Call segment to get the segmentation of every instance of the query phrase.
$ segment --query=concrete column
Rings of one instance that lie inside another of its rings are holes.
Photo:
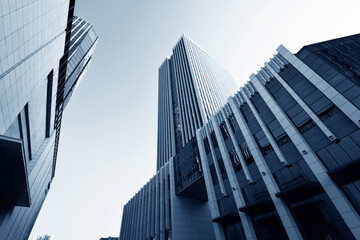
[[[360,113],[359,109],[355,106],[340,93],[326,81],[315,72],[283,46],[281,44],[277,49],[278,52],[291,64],[302,74],[332,102],[347,116],[360,128]]]
[[[127,230],[127,234],[125,235],[127,235],[126,239],[131,239],[132,235],[133,217],[132,199],[130,199],[128,203],[127,203],[129,207],[129,223],[126,230]]]
[[[140,216],[141,212],[139,207],[141,203],[140,192],[141,194],[140,190],[136,195],[136,202],[135,209],[136,207],[135,223],[135,239],[139,239],[139,234]]]
[[[155,186],[156,182],[156,176],[153,176],[152,180],[151,178],[151,237],[155,236],[155,224],[156,220],[155,216],[156,208],[156,190]]]
[[[140,237],[141,239],[145,239],[146,220],[146,206],[147,198],[146,191],[146,187],[145,184],[141,190],[142,194],[142,195],[141,214],[141,218],[140,233]]]
[[[240,112],[239,108],[235,104],[233,98],[230,98],[229,101],[233,112],[242,132],[250,151],[261,174],[265,184],[273,202],[281,220],[289,239],[303,239],[301,234],[289,209],[284,201],[276,197],[275,194],[279,192],[279,188],[276,183],[270,170],[260,150],[256,144],[255,140],[244,118]]]
[[[160,169],[160,176],[159,180],[160,186],[160,202],[159,200],[160,208],[160,240],[165,240],[165,202],[164,183],[164,167]]]
[[[169,166],[167,163],[165,170],[165,228],[166,230],[170,229],[170,213],[169,215],[170,209],[169,200],[170,200],[169,183],[170,185],[168,177],[170,173],[169,172]]]
[[[160,240],[160,195],[159,182],[159,178],[160,178],[159,174],[156,174],[155,179],[155,215],[155,238],[156,240]]]
[[[205,131],[204,127],[202,128],[197,130],[196,134],[199,150],[201,163],[203,171],[205,183],[207,191],[208,196],[208,200],[210,211],[212,218],[213,219],[217,217],[220,215],[216,197],[215,193],[214,186],[211,176],[210,170],[205,149],[203,142],[204,137],[203,139],[201,132],[201,131]],[[217,223],[213,223],[214,228],[215,236],[217,240],[225,240],[225,237],[222,225]]]
[[[139,239],[141,239],[141,232],[142,216],[142,193],[141,188],[138,193],[138,203],[137,207],[138,211],[137,222],[137,235],[136,233],[137,239],[141,240]]]
[[[121,226],[119,239],[122,240],[123,240],[127,239],[127,235],[126,237],[128,230],[127,232],[128,220],[128,205],[125,205],[123,209],[123,214]]]
[[[147,203],[147,221],[146,238],[149,239],[150,239],[151,235],[151,208],[152,210],[151,203],[151,178],[150,180],[147,184],[147,192],[148,196]]]
[[[142,216],[142,220],[141,235],[141,239],[146,239],[146,233],[147,217],[146,219],[147,211],[147,199],[148,197],[146,189],[146,184],[143,188],[142,193],[143,191],[143,203],[142,212],[143,212]]]
[[[328,175],[326,169],[322,163],[290,120],[267,90],[254,74],[250,78],[255,87],[258,91],[275,116],[278,121],[294,144],[297,149],[316,177],[342,217],[347,225],[354,235],[356,239],[360,239],[360,217],[354,209],[341,190],[332,180]]]
[[[141,188],[139,196],[140,198],[140,203],[138,207],[139,209],[139,219],[138,223],[139,221],[138,232],[138,239],[142,239],[142,233],[143,235],[142,229],[144,221],[143,215],[144,213],[144,193],[143,188]]]
[[[213,115],[210,120],[213,126],[215,133],[219,146],[221,154],[229,180],[229,181],[233,194],[237,208],[238,209],[246,205],[243,195],[234,170],[229,157],[224,140],[222,137],[221,132],[218,126],[219,122],[216,120],[217,115]],[[248,240],[253,239],[257,239],[250,217],[247,213],[239,212],[240,219],[243,226],[246,237]],[[223,114],[223,109],[221,109],[219,115]]]

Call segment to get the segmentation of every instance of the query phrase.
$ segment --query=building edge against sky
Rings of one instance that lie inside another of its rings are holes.
[[[158,99],[158,130],[157,169],[161,168],[168,160],[168,159],[176,154],[195,134],[196,130],[207,122],[210,116],[216,112],[226,101],[228,97],[236,91],[237,87],[229,72],[219,64],[205,51],[187,36],[182,35],[178,42],[174,46],[171,57],[166,58],[159,68],[158,83],[159,88]]]
[[[360,34],[305,46],[294,55],[281,45],[275,54],[238,92],[197,131],[195,136],[170,159],[135,195],[124,207],[119,239],[304,239],[360,239],[360,180],[358,171],[360,163]]]
[[[21,0],[7,4],[1,0],[0,33],[0,239],[27,239],[32,229],[50,187],[55,171],[57,148],[59,141],[61,118],[63,110],[87,68],[98,39],[91,25],[81,20],[83,25],[78,24],[79,18],[73,18],[75,4],[75,0],[37,1],[30,2]]]

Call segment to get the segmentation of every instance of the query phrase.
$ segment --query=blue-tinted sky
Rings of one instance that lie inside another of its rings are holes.
[[[78,88],[64,113],[56,174],[49,193],[33,230],[33,236],[45,234],[53,234],[56,240],[68,240],[77,239],[96,240],[103,236],[119,236],[123,205],[142,187],[155,172],[156,166],[157,100],[157,75],[158,67],[166,56],[171,55],[171,49],[179,37],[184,33],[200,45],[231,73],[239,86],[246,81],[251,73],[255,72],[274,54],[277,47],[281,43],[294,53],[304,45],[360,32],[359,19],[360,1],[304,0],[300,1],[276,0],[150,0],[76,0],[76,14],[93,24],[100,38],[90,69]]]

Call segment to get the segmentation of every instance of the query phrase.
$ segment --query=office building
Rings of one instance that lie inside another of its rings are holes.
[[[58,0],[48,1],[42,0],[29,2],[30,1],[0,1],[0,132],[0,239],[27,239],[31,231],[42,205],[49,190],[54,176],[57,150],[59,139],[61,118],[63,109],[87,66],[97,39],[96,34],[91,30],[85,30],[74,27],[83,21],[77,18],[73,19],[75,0]]]
[[[169,159],[173,156],[194,136],[197,129],[205,124],[214,113],[226,102],[227,98],[237,90],[237,86],[229,73],[220,65],[209,56],[210,55],[189,38],[183,35],[173,49],[173,53],[170,58],[166,58],[159,68],[158,115],[158,138],[157,161],[157,169],[161,168]]]
[[[148,181],[124,207],[120,235],[120,239],[307,239],[360,239],[360,163],[360,34],[305,46],[294,55],[281,44],[274,56],[255,74],[250,75],[250,80],[213,115],[206,124],[198,129],[195,136]]]
[[[45,235],[38,237],[37,240],[54,240],[54,238],[50,235]]]

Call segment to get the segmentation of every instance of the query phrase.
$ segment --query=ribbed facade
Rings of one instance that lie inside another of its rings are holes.
[[[98,41],[98,37],[91,23],[89,23],[78,17],[74,16],[72,22],[71,36],[70,43],[69,53],[66,74],[66,80],[64,89],[65,103],[65,107],[76,88],[79,83],[85,74],[88,68],[92,58],[92,55],[96,47]]]
[[[303,47],[295,56],[282,45],[277,49],[277,53],[255,74],[251,75],[249,81],[218,111],[209,120],[205,125],[196,131],[196,136],[177,153],[149,182],[155,195],[155,203],[161,206],[154,209],[154,205],[146,205],[141,209],[139,203],[151,201],[151,194],[146,194],[145,186],[124,207],[120,239],[170,239],[166,233],[172,231],[171,239],[360,239],[360,177],[358,173],[360,166],[360,95],[359,66],[360,34]],[[163,171],[174,181],[169,181],[170,188],[174,194],[168,196],[170,200],[179,202],[177,206],[172,205],[167,209],[166,198],[156,195],[167,187]],[[213,235],[204,237],[199,231],[210,223]],[[134,229],[128,226],[138,226],[143,219],[142,212],[146,212],[147,225]],[[162,222],[170,215],[171,225],[163,227]],[[203,205],[188,205],[189,201],[200,201]],[[195,213],[204,206],[202,215]],[[130,211],[136,211],[141,215],[135,215]],[[161,183],[164,178],[165,186]],[[184,215],[176,218],[180,214]]]
[[[18,1],[0,1],[0,144],[0,239],[27,239],[31,231],[50,188],[54,174],[56,159],[57,147],[60,131],[58,123],[64,106],[64,98],[58,98],[64,96],[65,88],[71,91],[71,87],[67,88],[64,83],[72,77],[67,76],[64,71],[67,67],[68,58],[66,54],[69,49],[71,30],[75,0],[48,0],[28,1],[20,0]]]
[[[53,239],[52,236],[48,235],[44,235],[36,238],[38,239],[36,240],[52,240]]]
[[[74,16],[73,17],[75,0],[71,0],[70,3],[72,7],[69,10],[64,52],[59,64],[59,70],[56,102],[55,121],[55,130],[56,128],[55,140],[52,177],[54,177],[59,143],[63,111],[76,88],[84,76],[88,68],[92,58],[92,55],[95,50],[98,41],[98,37],[91,24],[78,17]]]
[[[159,89],[158,122],[158,158],[157,169],[161,167],[182,147],[195,135],[196,130],[208,121],[211,115],[215,113],[226,101],[229,96],[235,92],[237,88],[235,83],[230,74],[221,66],[216,62],[200,47],[189,38],[182,36],[173,49],[173,55],[165,60],[159,69]]]

